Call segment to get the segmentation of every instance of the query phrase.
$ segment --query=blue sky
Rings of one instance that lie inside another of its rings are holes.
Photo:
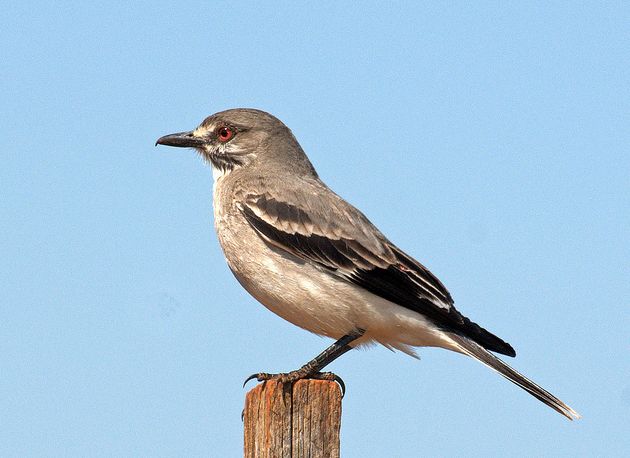
[[[212,226],[210,169],[191,151],[153,147],[158,136],[192,128],[210,113],[233,107],[256,107],[273,113],[290,126],[326,183],[369,216],[391,240],[432,269],[449,288],[460,311],[513,344],[519,355],[511,364],[578,410],[585,418],[573,424],[476,362],[439,349],[421,349],[421,361],[380,348],[346,354],[330,367],[346,381],[342,431],[342,456],[619,456],[630,451],[630,308],[630,28],[630,9],[625,2],[366,3],[353,5],[330,2],[307,7],[290,2],[261,6],[256,2],[140,2],[108,4],[21,2],[4,5],[0,23],[0,121],[4,133],[0,138],[0,456],[240,456],[242,444],[243,379],[252,372],[289,370],[300,366],[331,342],[296,328],[267,311],[241,290],[225,265]]]

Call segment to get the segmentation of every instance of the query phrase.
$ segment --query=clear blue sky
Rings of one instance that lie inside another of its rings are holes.
[[[630,6],[625,2],[376,3],[348,6],[335,1],[308,8],[289,2],[260,7],[259,2],[137,2],[114,4],[22,2],[3,3],[0,19],[0,155],[0,456],[240,456],[242,444],[243,379],[252,372],[293,370],[331,343],[281,321],[242,291],[226,267],[213,230],[210,171],[192,151],[153,147],[158,136],[192,128],[208,114],[231,107],[255,107],[271,112],[291,127],[325,181],[336,191],[365,212],[395,243],[430,267],[447,285],[463,313],[512,343],[519,355],[511,363],[585,416],[573,424],[473,360],[441,350],[422,349],[420,361],[380,348],[347,354],[331,366],[348,384],[343,413],[343,457],[470,456],[618,456],[630,452]]]

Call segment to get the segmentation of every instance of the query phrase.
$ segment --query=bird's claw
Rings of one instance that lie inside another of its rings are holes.
[[[261,372],[253,374],[246,378],[243,384],[244,388],[248,382],[254,379],[260,382],[271,380],[275,380],[282,384],[293,383],[302,379],[310,379],[334,381],[339,385],[342,393],[342,398],[345,396],[346,388],[345,384],[339,376],[331,372],[325,372],[307,373],[305,374],[299,370],[298,370],[287,373],[280,373],[274,374]]]
[[[331,380],[336,382],[339,386],[341,390],[341,395],[342,399],[345,396],[346,388],[345,384],[342,378],[337,375],[333,373],[327,373],[332,375],[332,379]]]
[[[247,377],[243,383],[242,387],[244,388],[248,382],[254,379],[257,379],[258,381],[262,381],[257,377],[261,374],[256,373]]]

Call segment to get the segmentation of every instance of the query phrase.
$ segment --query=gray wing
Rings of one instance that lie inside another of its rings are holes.
[[[390,301],[424,315],[445,330],[457,333],[472,339],[487,349],[512,356],[516,355],[511,346],[466,318],[455,309],[452,298],[446,288],[430,271],[387,240],[362,213],[328,189],[305,182],[298,192],[284,192],[281,197],[269,193],[247,194],[240,201],[240,209],[247,221],[266,242],[308,262],[314,263],[343,279]]]

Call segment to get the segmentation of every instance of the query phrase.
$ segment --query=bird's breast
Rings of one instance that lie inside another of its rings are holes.
[[[357,328],[365,329],[366,333],[362,341],[376,340],[391,348],[396,348],[409,353],[413,353],[409,346],[442,346],[441,333],[421,315],[377,296],[358,286],[339,278],[322,267],[294,256],[265,242],[245,218],[238,207],[238,192],[233,191],[232,181],[228,175],[215,181],[213,198],[215,223],[218,239],[229,267],[241,285],[257,300],[277,315],[294,324],[317,334],[338,338]]]

